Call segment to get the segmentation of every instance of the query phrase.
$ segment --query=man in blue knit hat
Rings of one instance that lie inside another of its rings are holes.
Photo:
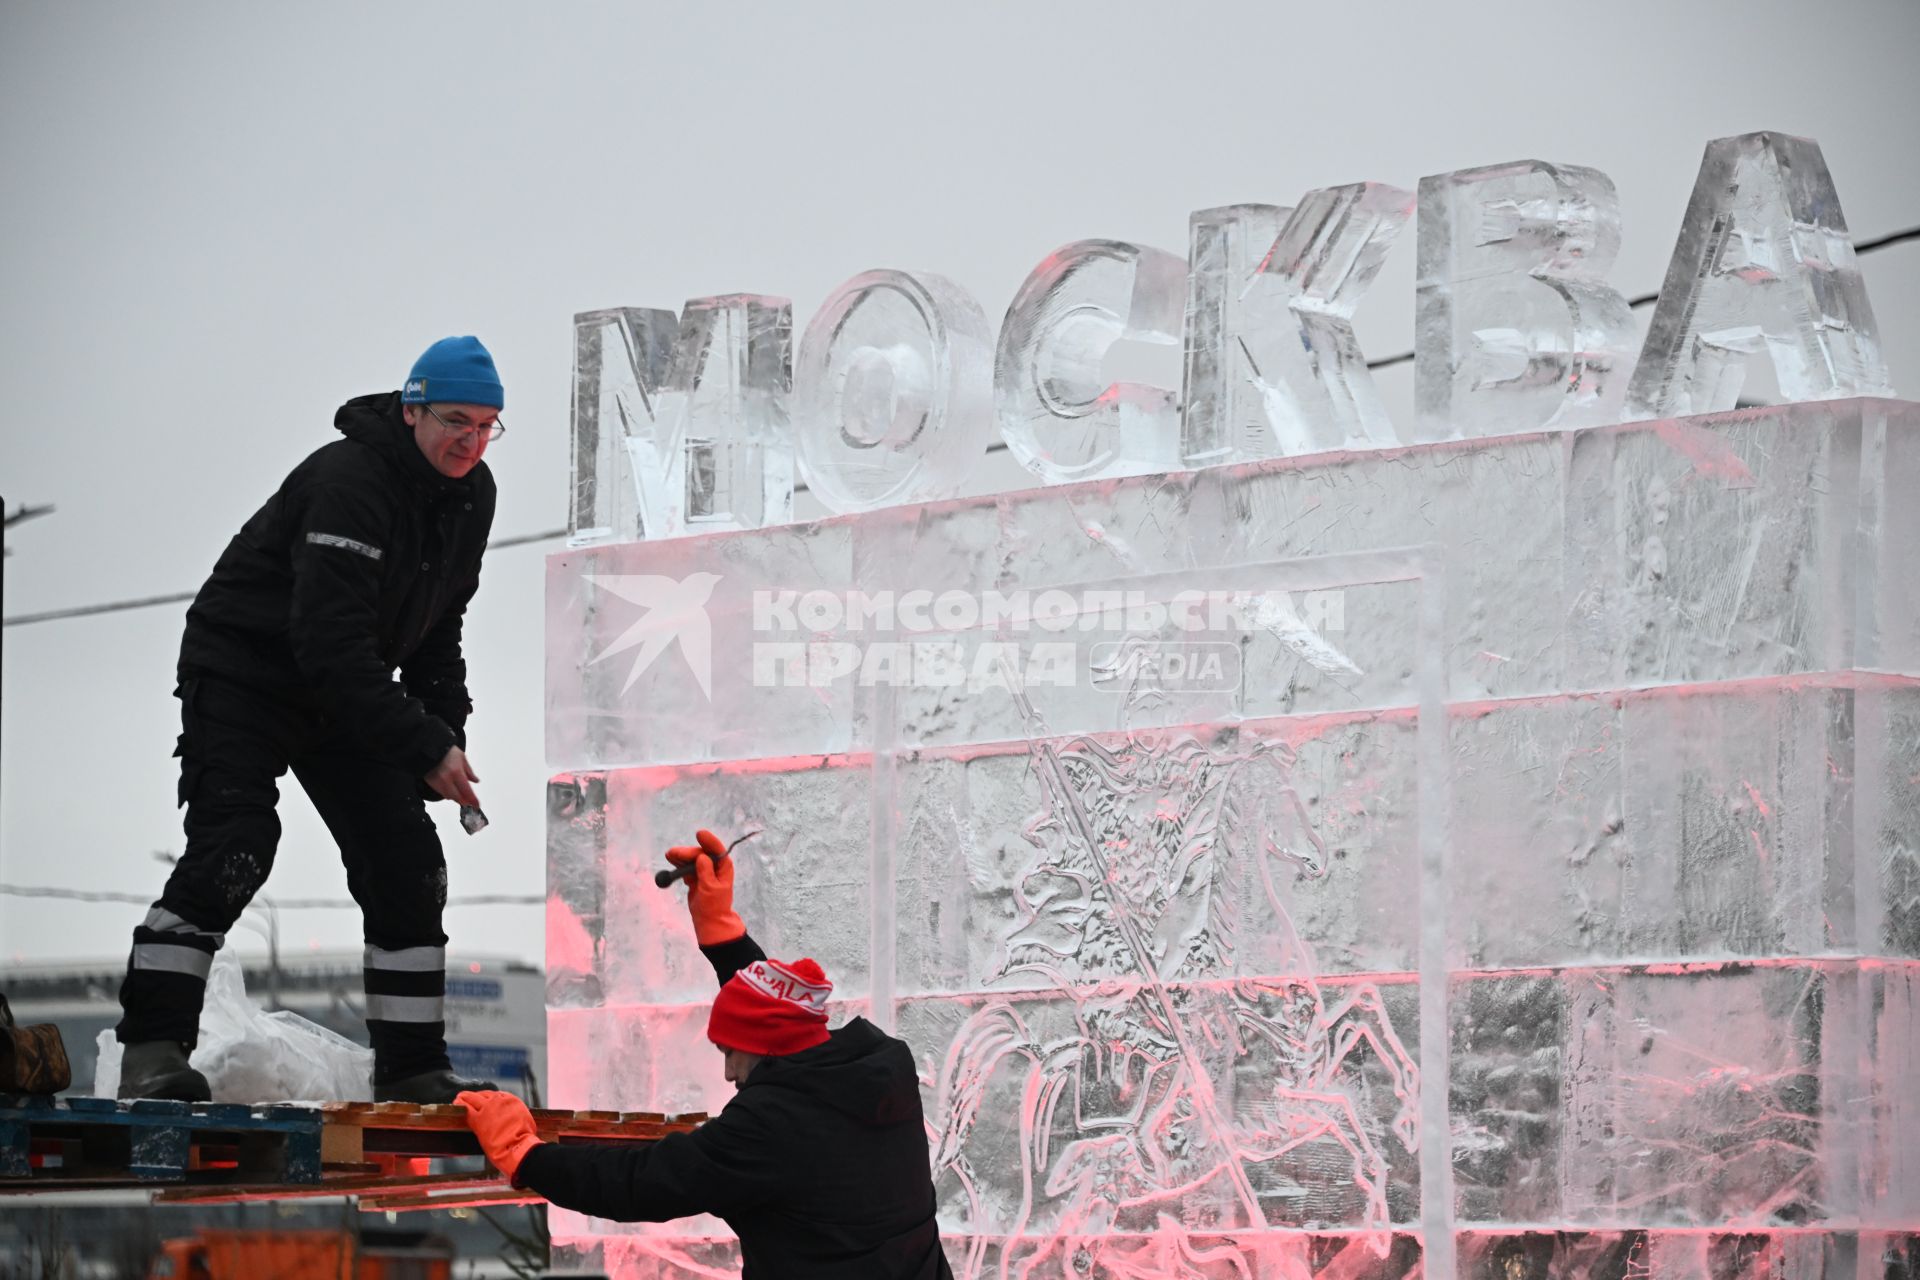
[[[125,1046],[119,1096],[208,1100],[208,1080],[189,1065],[211,962],[229,930],[268,877],[280,833],[277,780],[290,769],[333,834],[364,920],[366,1019],[375,1059],[375,1100],[446,1103],[461,1091],[492,1086],[453,1075],[444,1038],[446,862],[424,800],[444,798],[477,809],[476,774],[463,749],[470,701],[462,649],[462,616],[476,590],[497,493],[483,454],[502,433],[503,388],[491,356],[474,336],[436,341],[414,364],[401,391],[357,397],[338,409],[333,424],[344,437],[311,453],[232,539],[188,611],[177,674],[184,726],[178,741],[187,844],[158,900],[135,931],[116,1035]]]

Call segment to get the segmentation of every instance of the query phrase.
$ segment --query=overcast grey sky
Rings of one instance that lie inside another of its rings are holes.
[[[419,349],[444,334],[476,332],[492,347],[507,387],[509,433],[489,454],[501,487],[496,537],[564,524],[572,313],[738,290],[791,296],[798,328],[832,286],[872,266],[933,269],[971,288],[996,322],[1028,270],[1061,242],[1102,235],[1184,251],[1190,210],[1242,200],[1289,204],[1305,189],[1370,178],[1410,187],[1424,174],[1527,157],[1597,166],[1617,182],[1625,231],[1612,282],[1631,295],[1658,286],[1707,139],[1771,128],[1820,140],[1856,239],[1919,223],[1920,4],[1729,0],[1710,3],[793,5],[6,3],[0,5],[0,347],[0,490],[10,502],[56,503],[59,513],[12,531],[6,614],[197,588],[227,539],[301,457],[330,439],[333,407],[353,394],[395,388]],[[164,875],[151,850],[179,850],[172,688],[182,606],[6,629],[0,881],[158,892]],[[470,839],[442,815],[455,894],[543,892],[542,571],[548,545],[492,554],[466,632],[477,712],[470,740],[492,829]],[[120,954],[140,908],[0,897],[0,964]],[[1920,387],[1920,244],[1862,259],[1896,387]],[[273,895],[344,896],[344,878],[323,828],[289,781]],[[1361,340],[1377,356],[1411,345],[1413,236],[1409,227],[1358,314]],[[459,950],[540,958],[539,909],[456,908],[448,925]],[[356,912],[297,911],[283,920],[287,948],[357,946]],[[1404,366],[1381,375],[1390,410],[1408,421],[1411,376]],[[975,487],[1013,488],[1021,474],[1001,457]]]

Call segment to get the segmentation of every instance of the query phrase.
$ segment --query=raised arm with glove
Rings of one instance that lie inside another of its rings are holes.
[[[694,845],[670,847],[665,856],[670,863],[686,870],[687,903],[695,928],[696,940],[715,965],[723,984],[736,970],[764,957],[762,950],[747,935],[745,923],[732,907],[735,866],[725,841],[709,830],[699,829]],[[525,1154],[541,1144],[529,1110],[517,1096],[502,1092],[465,1092],[455,1101],[467,1109],[469,1124],[494,1167],[514,1182]]]
[[[735,865],[722,839],[709,830],[701,829],[696,834],[697,845],[671,847],[664,856],[677,867],[692,869],[686,876],[688,908],[693,921],[697,942],[704,949],[735,941],[747,935],[746,925],[733,908]]]
[[[702,829],[695,844],[669,850],[669,861],[689,869],[687,899],[697,939],[724,984],[708,1027],[708,1039],[756,1058],[721,1113],[692,1131],[649,1142],[542,1144],[523,1104],[505,1095],[462,1094],[459,1099],[490,1160],[514,1182],[564,1208],[616,1221],[659,1221],[704,1212],[721,1216],[740,1238],[743,1280],[952,1280],[940,1243],[916,1069],[907,1046],[859,1018],[828,1032],[829,981],[812,961],[768,962],[733,907],[734,864],[720,838]]]

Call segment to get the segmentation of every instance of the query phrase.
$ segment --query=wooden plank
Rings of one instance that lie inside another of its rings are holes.
[[[477,1137],[463,1126],[460,1130],[397,1128],[368,1128],[360,1130],[363,1153],[368,1156],[376,1154],[428,1156],[477,1156],[483,1153]]]
[[[352,1124],[335,1124],[329,1116],[321,1135],[321,1157],[323,1165],[360,1163],[364,1161],[363,1130]]]
[[[492,1191],[477,1191],[471,1194],[451,1193],[436,1195],[402,1194],[362,1197],[360,1208],[364,1212],[399,1212],[477,1207],[494,1207],[545,1203],[543,1198],[528,1192],[506,1187]]]
[[[203,1204],[266,1200],[360,1196],[388,1191],[460,1190],[504,1186],[504,1180],[497,1172],[490,1169],[483,1173],[461,1172],[414,1175],[360,1174],[334,1177],[319,1185],[291,1188],[277,1184],[246,1184],[215,1186],[170,1187],[155,1192],[154,1203]]]

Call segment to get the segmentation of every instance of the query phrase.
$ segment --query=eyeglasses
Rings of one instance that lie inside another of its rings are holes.
[[[445,430],[458,434],[469,436],[481,436],[490,441],[499,439],[507,429],[497,418],[490,424],[457,424],[448,422],[435,411],[429,403],[422,406]]]

